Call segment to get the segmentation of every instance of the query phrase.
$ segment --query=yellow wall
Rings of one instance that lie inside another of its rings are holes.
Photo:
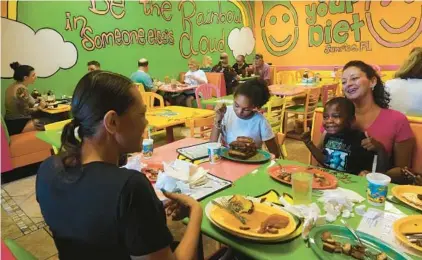
[[[401,1],[391,1],[389,5],[385,5],[388,1],[361,1],[353,3],[349,1],[326,1],[322,3],[315,1],[255,1],[255,10],[256,52],[263,54],[266,61],[271,62],[275,65],[341,65],[352,59],[360,59],[372,64],[387,65],[397,65],[401,64],[412,48],[418,46],[422,46],[422,1],[415,1],[408,3]],[[323,39],[319,38],[316,33],[311,33],[320,29],[323,31]],[[335,6],[336,2],[340,6]],[[318,13],[322,15],[313,15]]]

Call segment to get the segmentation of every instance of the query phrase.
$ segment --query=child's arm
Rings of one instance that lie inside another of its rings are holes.
[[[272,139],[265,141],[265,144],[267,148],[270,153],[274,154],[275,157],[278,158],[280,157],[280,150],[278,145],[276,141],[276,138],[272,138]]]
[[[322,147],[323,141],[325,138],[325,132],[322,134],[321,139],[318,145],[318,147],[314,145],[311,139],[311,135],[310,132],[306,132],[302,134],[301,138],[311,153],[313,157],[317,160],[320,165],[323,166],[325,165],[324,160],[325,162],[325,157],[323,153],[322,152]]]
[[[214,126],[213,124],[210,140],[212,142],[218,142],[219,135],[221,134],[221,130],[222,122],[224,116],[227,110],[227,108],[225,104],[224,103],[220,106],[216,106],[216,113],[214,121]]]

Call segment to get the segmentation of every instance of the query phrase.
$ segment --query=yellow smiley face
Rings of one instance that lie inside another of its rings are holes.
[[[397,2],[390,0],[384,0],[380,1],[365,1],[365,16],[368,29],[371,34],[378,43],[386,47],[393,48],[399,48],[407,45],[415,41],[422,34],[422,2],[413,0],[408,0]],[[400,7],[400,14],[398,14],[398,7]],[[371,12],[371,9],[376,9],[376,11]]]
[[[298,16],[294,6],[288,1],[278,2],[275,4],[272,2],[263,1],[264,12],[260,22],[263,42],[267,50],[272,54],[276,56],[282,56],[290,52],[296,45],[299,37]]]

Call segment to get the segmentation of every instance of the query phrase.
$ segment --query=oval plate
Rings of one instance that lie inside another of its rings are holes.
[[[422,186],[406,185],[397,185],[392,188],[391,191],[394,196],[402,202],[410,206],[415,209],[422,211],[422,206],[418,206],[410,202],[401,195],[404,193],[411,193],[422,194]]]
[[[206,205],[205,210],[206,215],[212,224],[225,231],[235,236],[251,240],[266,242],[278,242],[290,239],[291,234],[295,236],[298,234],[292,234],[296,231],[301,232],[301,230],[298,231],[297,224],[293,216],[289,213],[276,206],[270,206],[270,204],[264,203],[260,203],[260,200],[252,197],[244,197],[253,201],[256,212],[267,213],[264,215],[277,214],[283,215],[289,218],[289,223],[286,228],[280,230],[279,234],[268,234],[270,233],[260,234],[252,230],[242,230],[239,228],[242,224],[229,213],[215,205],[211,201]],[[227,196],[213,199],[218,202],[224,199],[228,200],[233,196]],[[251,221],[256,219],[253,213],[249,217]],[[247,214],[242,216],[248,216]],[[256,224],[255,222],[250,224]]]
[[[422,247],[416,245],[416,244],[409,242],[409,241],[405,236],[405,234],[419,233],[422,234],[422,216],[420,215],[413,215],[411,216],[405,217],[397,220],[394,222],[393,229],[396,237],[402,242],[408,246],[413,248],[419,251],[420,252],[422,252]]]
[[[272,167],[268,169],[268,174],[274,179],[278,181],[286,184],[291,185],[291,182],[284,180],[283,179],[279,177],[280,171],[281,167],[282,168],[286,171],[291,173],[300,172],[305,172],[313,174],[318,174],[323,176],[329,183],[329,185],[321,186],[321,182],[317,182],[316,178],[313,179],[313,183],[312,188],[317,190],[330,189],[336,188],[338,183],[337,178],[333,175],[329,173],[313,167],[300,166],[294,165],[284,165],[280,166],[278,165]]]
[[[151,183],[155,183],[157,179],[158,174],[154,177],[150,175],[150,174],[145,171],[146,168],[150,168],[159,171],[159,170],[163,171],[163,164],[159,162],[145,162],[147,163],[142,163],[146,165],[146,166],[140,170],[148,179]]]
[[[271,159],[271,154],[263,150],[258,149],[257,152],[257,154],[245,160],[233,157],[228,154],[229,149],[224,147],[223,147],[221,152],[222,152],[221,156],[229,160],[245,163],[263,163]]]
[[[311,248],[314,252],[320,259],[328,260],[355,259],[350,256],[343,254],[330,253],[323,250],[323,243],[321,239],[321,236],[323,232],[327,231],[331,233],[334,240],[338,242],[345,243],[349,243],[353,245],[358,244],[352,233],[344,226],[334,225],[329,224],[327,225],[317,226],[312,229],[309,235]],[[375,237],[365,233],[358,231],[356,231],[363,244],[364,244],[369,252],[376,254],[383,252],[388,256],[388,260],[411,260],[411,258],[405,254],[397,251],[387,243],[382,241]]]

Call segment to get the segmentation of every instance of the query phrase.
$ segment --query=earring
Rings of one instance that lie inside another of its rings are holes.
[[[374,84],[372,87],[371,85],[371,89],[374,90],[375,86]]]

